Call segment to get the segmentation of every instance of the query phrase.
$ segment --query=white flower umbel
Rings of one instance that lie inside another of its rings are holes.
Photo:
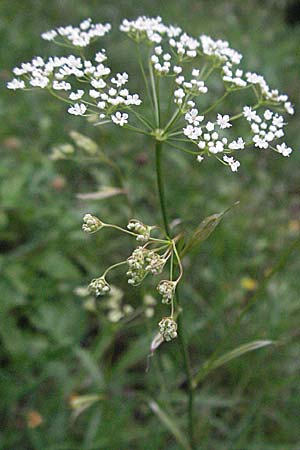
[[[31,88],[46,89],[57,98],[70,103],[68,110],[69,114],[80,116],[98,116],[101,120],[101,124],[113,121],[121,126],[127,124],[128,115],[124,112],[120,120],[116,112],[121,105],[123,109],[129,109],[133,106],[139,106],[141,102],[140,96],[124,88],[130,78],[126,72],[117,73],[110,78],[111,68],[105,63],[107,59],[105,48],[95,54],[94,59],[90,59],[72,54],[68,56],[52,57],[45,59],[41,57],[36,57],[20,66],[13,69],[14,74],[18,77],[7,83],[7,87],[13,90]],[[91,19],[87,19],[77,27],[70,26],[60,27],[43,34],[43,38],[68,46],[74,46],[74,54],[77,47],[85,47],[95,40],[104,36],[110,29],[110,24],[93,24]],[[68,96],[64,95],[68,92]]]
[[[64,43],[69,42],[73,45],[77,47],[85,47],[89,45],[91,41],[97,38],[102,37],[106,34],[111,30],[111,25],[107,23],[108,24],[103,24],[99,23],[93,24],[91,19],[89,18],[80,23],[78,27],[75,27],[70,25],[63,27],[59,27],[55,29],[45,32],[41,36],[44,40],[51,41],[56,41]]]
[[[165,24],[161,17],[151,17],[141,16],[134,20],[124,19],[119,29],[137,45],[137,58],[150,107],[143,112],[151,110],[152,118],[135,110],[142,104],[141,95],[129,90],[130,77],[124,67],[113,73],[105,49],[101,46],[92,58],[84,54],[84,48],[97,39],[103,38],[111,29],[110,24],[94,24],[90,18],[84,20],[77,26],[70,25],[53,29],[43,34],[43,38],[72,48],[72,53],[65,56],[43,58],[39,56],[13,69],[14,77],[7,85],[10,90],[44,88],[55,97],[69,104],[67,110],[70,115],[89,117],[96,126],[111,123],[156,140],[156,146],[167,144],[170,148],[182,151],[193,156],[203,166],[207,157],[213,157],[236,173],[241,164],[235,156],[236,152],[242,154],[248,147],[263,150],[270,149],[287,158],[293,151],[285,142],[279,142],[284,135],[285,119],[284,114],[294,114],[294,109],[287,95],[270,87],[263,76],[254,72],[244,72],[240,65],[243,56],[223,40],[215,40],[205,34],[195,38],[177,26]],[[145,246],[138,247],[124,263],[128,265],[128,284],[139,285],[148,274],[156,275],[162,272],[174,249],[168,238],[163,240],[150,237],[152,228],[136,220],[131,220],[125,233],[132,235]],[[84,219],[83,230],[91,234],[106,225],[88,213]],[[158,288],[166,303],[171,300],[173,317],[173,282],[162,281]],[[225,99],[237,90],[236,101],[231,110],[225,107]],[[237,132],[236,121],[245,121],[244,134]],[[247,89],[248,96],[243,100],[243,89]],[[160,248],[152,247],[159,241]],[[109,225],[120,230],[118,226]]]
[[[68,112],[73,115],[82,116],[91,116],[96,126],[111,122],[119,126],[146,135],[159,137],[162,141],[167,141],[170,146],[194,155],[198,161],[203,161],[206,157],[214,157],[236,170],[237,163],[230,164],[219,157],[220,152],[229,157],[235,152],[253,146],[259,149],[271,149],[285,155],[289,152],[278,140],[284,136],[285,121],[281,113],[294,114],[294,109],[286,94],[280,93],[278,89],[271,88],[263,76],[254,72],[244,72],[240,65],[243,56],[224,40],[216,40],[206,35],[192,37],[179,27],[165,24],[161,17],[151,17],[141,16],[134,20],[123,19],[120,30],[134,40],[139,48],[138,60],[153,110],[153,121],[134,110],[143,103],[139,94],[130,92],[127,86],[129,79],[128,72],[121,70],[115,74],[111,73],[105,49],[98,50],[92,59],[82,56],[83,47],[88,45],[96,39],[103,38],[111,29],[110,24],[94,24],[90,18],[84,20],[77,26],[70,25],[56,28],[43,34],[44,39],[74,47],[74,53],[67,56],[44,58],[37,57],[13,69],[15,78],[6,85],[11,90],[34,88],[46,89],[56,97],[69,103]],[[238,97],[234,115],[229,111],[214,111],[231,92],[240,91],[246,88],[254,95],[253,103],[243,104],[241,92]],[[162,98],[168,91],[175,110],[167,122],[163,123],[160,108]],[[210,94],[213,98],[217,75],[220,81],[219,85],[224,91],[220,98],[216,98],[204,111],[202,97],[210,90]],[[250,126],[249,133],[244,136],[235,135],[235,121],[240,119],[248,121]],[[150,44],[151,51],[147,61],[143,61],[142,48],[143,43]],[[194,150],[182,149],[176,140],[195,145]],[[208,80],[213,72],[216,76],[213,84]],[[131,121],[138,122],[138,126],[129,125],[129,111]],[[159,80],[165,78],[163,90]],[[81,56],[75,55],[79,47]],[[182,138],[178,137],[181,128]],[[167,85],[170,80],[169,91]]]

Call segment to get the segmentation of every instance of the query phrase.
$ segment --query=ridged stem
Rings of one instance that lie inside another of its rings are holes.
[[[188,389],[188,431],[191,450],[196,450],[194,438],[194,416],[193,412],[194,408],[194,389],[190,363],[190,359],[184,333],[184,329],[182,321],[182,315],[179,311],[178,322],[178,341],[181,354],[183,359],[184,369],[186,374]],[[156,169],[158,193],[160,206],[166,235],[170,238],[170,230],[168,222],[164,192],[162,158],[163,142],[158,140],[157,140],[155,145],[156,161]],[[177,307],[180,308],[180,300],[178,290],[178,286],[177,288],[176,295]]]

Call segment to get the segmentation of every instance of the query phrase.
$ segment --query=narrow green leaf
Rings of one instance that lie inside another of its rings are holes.
[[[76,197],[83,200],[100,200],[112,197],[118,195],[123,194],[127,194],[127,191],[123,189],[107,186],[105,187],[104,187],[100,190],[96,192],[88,193],[77,193]]]
[[[212,371],[221,366],[226,364],[230,361],[243,355],[244,354],[257,349],[276,344],[276,341],[268,340],[259,340],[244,344],[231,351],[226,353],[220,357],[215,359],[209,360],[201,367],[200,371],[194,380],[195,387],[203,379]]]
[[[78,147],[82,149],[87,153],[90,155],[94,155],[98,152],[100,151],[100,150],[97,144],[90,138],[74,130],[71,130],[69,134],[72,139]]]
[[[89,408],[97,402],[98,402],[105,399],[105,397],[102,393],[101,395],[97,394],[87,394],[89,395],[76,396],[76,395],[71,398],[70,403],[73,410],[73,420],[74,420],[87,409]]]
[[[237,202],[225,210],[220,213],[216,213],[209,216],[204,219],[198,226],[194,232],[192,236],[187,242],[181,253],[181,257],[185,255],[190,251],[197,246],[203,241],[207,239],[217,226],[220,222],[225,214],[231,210],[231,209],[239,204],[239,202]]]
[[[183,433],[179,428],[175,420],[165,413],[155,401],[151,400],[148,404],[149,404],[150,409],[155,413],[160,420],[165,426],[172,434],[178,443],[186,450],[191,450],[191,448],[186,437]]]

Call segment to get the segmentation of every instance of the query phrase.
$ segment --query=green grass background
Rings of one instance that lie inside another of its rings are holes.
[[[78,200],[75,194],[94,191],[116,183],[114,173],[104,165],[82,161],[52,161],[49,157],[53,146],[70,141],[68,134],[73,128],[92,137],[106,153],[118,163],[126,175],[136,215],[146,222],[160,221],[156,195],[152,142],[112,127],[96,129],[83,120],[67,116],[64,105],[42,93],[13,93],[4,89],[12,68],[35,55],[49,55],[58,50],[38,37],[42,32],[60,24],[77,23],[89,15],[96,21],[111,21],[115,27],[111,40],[106,39],[112,66],[118,70],[128,70],[134,87],[141,84],[130,43],[116,30],[123,17],[133,18],[141,14],[161,15],[166,22],[178,24],[194,35],[205,33],[215,38],[224,38],[244,54],[243,68],[264,73],[270,84],[287,93],[298,107],[300,87],[300,26],[286,23],[287,1],[158,1],[2,0],[0,7],[1,68],[0,125],[1,162],[0,167],[0,267],[1,361],[0,384],[0,449],[6,450],[179,450],[172,436],[152,413],[144,396],[148,395],[176,417],[180,427],[185,428],[186,396],[182,364],[176,343],[163,346],[152,361],[150,372],[144,372],[150,342],[164,308],[158,306],[154,318],[126,326],[110,324],[104,316],[87,311],[73,291],[131,252],[134,243],[109,231],[90,237],[80,231],[82,214],[90,210],[107,221],[125,225],[129,213],[122,196],[96,201]],[[186,269],[182,293],[186,327],[193,366],[196,370],[223,341],[226,352],[254,339],[275,339],[281,344],[245,355],[216,371],[198,388],[196,398],[196,434],[200,450],[300,450],[300,361],[299,236],[300,232],[299,117],[297,113],[288,126],[288,143],[296,149],[290,160],[269,152],[250,151],[243,156],[240,173],[232,174],[212,160],[207,163],[205,169],[183,155],[169,151],[166,157],[168,210],[172,219],[180,218],[190,230],[209,214],[221,211],[239,199],[241,205],[231,212],[207,241],[185,261]],[[152,283],[140,289],[127,288],[125,278],[115,276],[113,282],[124,290],[126,302],[138,307],[145,292],[155,293]],[[73,395],[99,394],[102,398],[75,418],[69,402]],[[253,304],[238,330],[228,337],[236,318],[243,307],[254,300]],[[251,293],[240,283],[245,276],[257,281],[258,289]],[[33,410],[41,416],[42,424],[30,428],[29,417]],[[265,282],[265,277],[272,269],[274,274]]]

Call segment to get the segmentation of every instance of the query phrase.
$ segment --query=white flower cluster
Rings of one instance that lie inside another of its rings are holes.
[[[167,27],[162,21],[161,17],[152,18],[144,16],[140,16],[135,20],[130,21],[125,18],[120,26],[120,30],[126,33],[131,37],[138,41],[146,39],[153,43],[160,43],[164,35],[173,36],[178,36],[181,32],[180,28],[171,27]]]
[[[128,230],[137,234],[136,240],[144,243],[148,241],[150,237],[151,229],[153,227],[146,225],[140,221],[135,219],[131,219],[128,224],[127,226]]]
[[[107,298],[102,300],[101,305],[106,311],[107,318],[110,322],[115,323],[119,322],[123,318],[133,313],[135,309],[129,304],[123,304],[122,301],[123,295],[123,291],[114,286],[111,286],[111,289]]]
[[[208,89],[204,82],[200,78],[200,71],[197,69],[192,69],[192,78],[188,81],[186,81],[184,76],[180,75],[175,79],[175,83],[180,87],[174,91],[174,101],[177,105],[183,109],[182,105],[188,108],[194,107],[195,103],[191,99],[195,97],[199,97],[202,94],[206,94],[208,91]],[[189,99],[184,103],[184,98]]]
[[[70,114],[77,116],[90,115],[99,115],[100,121],[111,121],[120,126],[124,126],[128,121],[128,114],[117,109],[128,109],[132,106],[137,106],[141,104],[141,100],[138,94],[129,92],[125,87],[129,78],[126,72],[118,73],[110,78],[111,68],[104,64],[107,58],[104,48],[95,54],[94,60],[89,60],[73,55],[58,57],[51,57],[45,60],[41,57],[36,57],[31,61],[13,69],[14,74],[18,77],[7,83],[7,87],[13,90],[31,88],[39,88],[48,90],[61,99],[70,103],[68,110]],[[101,36],[101,26],[90,24],[86,30],[79,33],[88,33],[89,38]],[[69,27],[74,30],[82,30],[81,26],[77,28]],[[109,26],[103,26],[105,30]],[[91,22],[88,19],[87,24]]]
[[[239,64],[243,56],[235,50],[229,47],[229,43],[227,41],[219,40],[214,40],[210,37],[206,35],[201,35],[200,38],[203,53],[206,55],[218,60],[221,62],[228,62],[234,64]]]
[[[80,23],[79,27],[74,27],[70,25],[63,27],[59,27],[44,33],[40,36],[45,40],[50,41],[56,40],[56,38],[60,38],[66,43],[70,43],[77,47],[85,47],[89,45],[91,41],[97,38],[102,37],[106,34],[111,30],[111,26],[109,23],[103,24],[99,23],[95,24],[92,23],[92,19],[88,18]]]
[[[283,128],[285,124],[283,116],[276,113],[274,113],[270,110],[266,110],[261,118],[251,107],[245,106],[243,109],[243,115],[251,125],[251,130],[253,134],[253,140],[255,147],[262,149],[267,149],[270,145],[273,140],[284,136]]]
[[[215,122],[209,121],[201,126],[200,123],[204,120],[204,116],[200,115],[197,108],[194,107],[184,115],[187,122],[187,126],[183,130],[184,135],[192,142],[197,145],[199,152],[197,159],[200,163],[204,158],[202,155],[206,154],[208,155],[212,154],[215,155],[219,153],[230,153],[234,150],[242,149],[245,147],[245,143],[241,136],[234,140],[229,142],[228,138],[222,135],[223,130],[230,128],[232,125],[230,122],[230,116],[218,114]],[[225,155],[223,158],[224,163],[229,165],[232,171],[235,172],[240,164],[238,161],[234,161],[233,158],[229,158]]]
[[[155,71],[159,74],[168,74],[171,68],[171,61],[170,63],[171,58],[171,54],[169,53],[164,53],[163,55],[163,50],[161,46],[156,46],[154,50],[154,54],[151,57],[151,61],[154,67]]]
[[[147,274],[147,272],[145,269],[145,258],[144,249],[141,247],[137,247],[133,252],[131,256],[127,259],[127,264],[128,262],[129,270],[125,273],[128,277],[128,283],[135,286],[139,285],[143,280]]]
[[[154,275],[157,275],[161,273],[166,263],[166,259],[154,251],[147,249],[143,247],[139,247],[134,250],[132,254],[127,260],[128,265],[129,269],[126,273],[128,277],[128,283],[135,286],[139,285],[149,272]]]
[[[232,63],[228,62],[222,67],[223,77],[223,81],[225,82],[227,89],[232,89],[235,87],[242,88],[247,86],[247,82],[242,78],[244,73],[242,69],[236,69],[234,72],[232,68]]]
[[[270,89],[262,77],[255,74],[246,73],[248,83],[258,84],[260,89],[260,99],[258,104],[254,107],[248,106],[244,106],[241,113],[235,116],[233,120],[243,117],[250,123],[252,136],[252,141],[247,144],[263,149],[271,148],[284,156],[289,156],[293,150],[284,143],[277,144],[276,148],[271,144],[273,141],[283,137],[284,133],[283,128],[285,124],[283,116],[269,109],[265,109],[261,117],[256,110],[262,106],[277,107],[275,106],[283,107],[287,113],[293,114],[294,110],[286,95]],[[215,120],[200,125],[204,120],[204,116],[200,114],[194,103],[190,101],[186,104],[191,108],[185,113],[185,118],[187,125],[183,128],[183,132],[186,137],[199,147],[199,153],[196,159],[200,162],[204,159],[204,155],[223,153],[222,161],[232,169],[235,173],[241,164],[236,160],[231,156],[226,155],[236,150],[244,149],[246,145],[242,137],[237,137],[230,141],[229,137],[222,134],[223,130],[230,129],[232,125],[229,114],[222,115],[218,113]],[[238,77],[242,76],[242,71],[235,74]],[[235,84],[242,86],[241,82],[235,82]]]
[[[261,95],[266,102],[270,102],[274,107],[277,104],[283,107],[288,114],[293,115],[294,113],[294,109],[286,94],[282,94],[276,89],[271,89],[262,75],[250,72],[246,72],[246,78],[248,83],[253,85],[260,89]]]
[[[143,297],[144,311],[144,313],[147,318],[150,318],[154,316],[155,310],[154,308],[157,303],[155,298],[151,295],[147,294]]]
[[[152,43],[160,44],[165,37],[170,46],[173,54],[175,53],[180,61],[184,58],[193,58],[197,56],[197,50],[200,45],[199,41],[196,39],[183,32],[181,28],[170,25],[169,27],[163,23],[161,17],[152,18],[141,16],[136,19],[131,21],[124,19],[120,27],[120,30],[128,34],[132,38],[139,41],[146,39]],[[159,64],[155,57],[154,64]]]
[[[262,75],[251,72],[244,72],[240,65],[242,55],[230,47],[227,41],[213,39],[205,34],[197,38],[190,36],[179,27],[164,24],[160,16],[155,18],[142,16],[134,20],[123,19],[120,30],[139,43],[145,41],[151,45],[152,51],[149,73],[156,116],[159,122],[159,104],[156,90],[159,89],[158,77],[165,76],[173,79],[175,86],[173,97],[177,109],[163,131],[165,138],[176,141],[175,136],[180,133],[175,127],[184,116],[186,123],[183,129],[184,136],[182,140],[188,140],[197,146],[197,161],[202,162],[205,156],[213,156],[236,172],[241,163],[232,157],[232,153],[251,145],[263,149],[269,148],[285,156],[289,156],[293,150],[285,144],[276,141],[283,137],[284,118],[278,113],[283,111],[289,114],[294,114],[294,109],[286,94],[282,94],[276,89],[271,89]],[[132,106],[138,106],[142,103],[139,95],[131,92],[125,87],[129,78],[126,72],[111,75],[111,69],[105,63],[107,58],[104,48],[91,61],[72,55],[65,57],[51,57],[46,60],[39,57],[14,69],[15,78],[6,85],[11,90],[32,88],[36,87],[49,90],[52,94],[70,103],[68,110],[70,114],[78,116],[88,115],[100,117],[98,124],[111,122],[125,129],[129,119],[128,113]],[[44,39],[55,41],[57,36],[66,44],[77,47],[88,45],[92,40],[104,35],[111,29],[109,24],[94,24],[88,18],[77,27],[60,27],[43,34]],[[256,104],[252,106],[242,106],[237,114],[217,113],[214,119],[207,116],[230,92],[246,88],[256,96]],[[200,109],[198,100],[208,92],[207,79],[217,69],[225,90],[224,94],[204,111]],[[233,122],[239,118],[248,120],[252,138],[250,142],[241,136],[234,136]],[[133,111],[139,120],[150,129],[144,130],[131,127],[135,131],[154,135],[151,122]],[[259,108],[263,108],[263,114],[258,113]]]
[[[149,272],[154,275],[157,275],[161,273],[166,263],[166,259],[154,251],[147,251],[145,254],[145,268],[147,272]]]
[[[169,341],[177,337],[177,324],[173,318],[171,317],[165,317],[160,321],[158,325],[160,334],[162,335],[165,341]]]
[[[90,283],[88,287],[89,291],[97,296],[101,296],[107,294],[110,290],[110,286],[106,281],[104,277],[100,277],[100,278],[93,279]]]

